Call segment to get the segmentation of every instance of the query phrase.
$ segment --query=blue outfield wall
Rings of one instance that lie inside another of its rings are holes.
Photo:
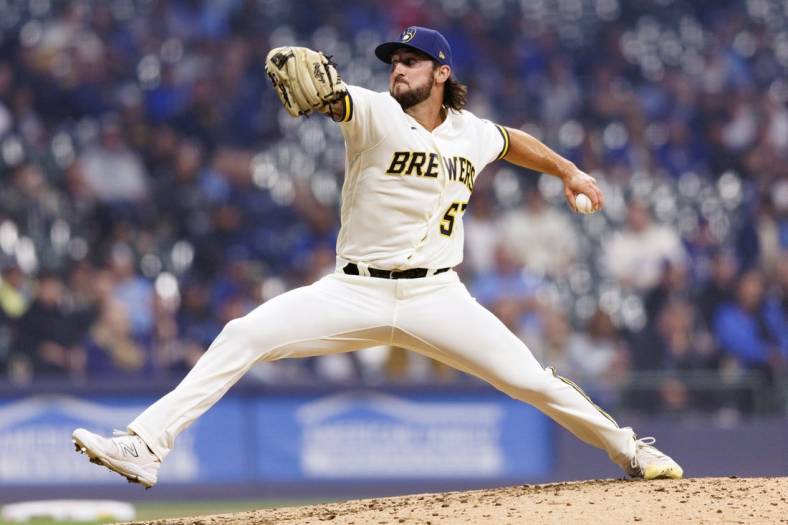
[[[64,386],[35,387],[24,391],[0,386],[0,502],[59,497],[109,497],[125,499],[222,498],[347,498],[477,488],[536,482],[620,477],[624,474],[602,452],[586,445],[533,409],[490,388],[473,386],[360,388],[354,387],[301,387],[279,388],[239,385],[183,434],[162,468],[159,485],[151,492],[127,485],[120,477],[94,465],[74,452],[69,435],[78,425],[106,434],[123,427],[171,387],[152,384],[142,385]],[[660,447],[683,464],[687,476],[788,476],[788,419],[785,415],[735,420],[697,414],[692,416],[617,414],[620,424],[634,427],[641,436],[656,435]]]
[[[299,391],[229,394],[178,438],[177,445],[162,468],[159,485],[271,485],[328,484],[332,486],[460,480],[464,483],[501,484],[546,478],[554,467],[552,423],[536,410],[491,390],[450,391],[430,390],[426,391],[352,390],[342,391]],[[9,489],[16,487],[118,483],[118,476],[88,463],[85,457],[74,453],[69,433],[80,426],[106,434],[122,428],[157,397],[134,394],[88,395],[74,393],[0,397],[0,488]]]

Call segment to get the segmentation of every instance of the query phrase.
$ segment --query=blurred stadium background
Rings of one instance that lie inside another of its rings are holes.
[[[466,260],[458,270],[473,294],[526,342],[539,359],[574,380],[620,421],[656,438],[693,475],[785,475],[788,470],[788,75],[788,2],[777,0],[492,0],[314,1],[297,0],[137,1],[0,0],[0,502],[52,495],[134,498],[225,497],[336,497],[620,475],[600,453],[585,447],[537,414],[467,377],[397,348],[256,366],[229,395],[182,437],[155,490],[143,494],[71,452],[69,433],[77,425],[108,432],[123,425],[182,378],[225,323],[284,291],[313,281],[332,269],[345,150],[338,130],[326,118],[291,119],[282,109],[262,69],[266,52],[275,45],[306,45],[332,54],[347,82],[386,90],[388,69],[371,54],[375,44],[413,24],[442,30],[453,47],[458,78],[470,87],[470,109],[480,116],[530,132],[601,180],[608,200],[604,212],[583,218],[567,211],[557,180],[497,162],[479,176],[466,220]]]

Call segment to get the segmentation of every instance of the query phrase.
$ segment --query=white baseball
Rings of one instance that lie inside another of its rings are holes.
[[[594,212],[593,208],[593,204],[591,200],[587,195],[581,193],[576,195],[575,200],[575,205],[578,212],[585,214],[590,214]]]

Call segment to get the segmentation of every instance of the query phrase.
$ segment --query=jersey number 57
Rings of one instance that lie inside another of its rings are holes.
[[[458,219],[468,206],[468,202],[455,201],[447,209],[440,224],[440,230],[441,234],[448,237],[452,235],[456,219]]]

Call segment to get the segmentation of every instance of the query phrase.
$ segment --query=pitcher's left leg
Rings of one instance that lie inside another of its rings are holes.
[[[606,451],[609,458],[632,474],[632,462],[642,445],[636,442],[633,430],[628,427],[621,427],[606,413],[597,406],[573,383],[563,378],[550,369],[543,369],[522,341],[491,313],[476,302],[458,280],[452,283],[448,275],[443,286],[430,286],[426,281],[404,294],[397,316],[397,326],[400,330],[400,339],[395,342],[436,359],[485,380],[510,396],[533,405],[585,442]]]

